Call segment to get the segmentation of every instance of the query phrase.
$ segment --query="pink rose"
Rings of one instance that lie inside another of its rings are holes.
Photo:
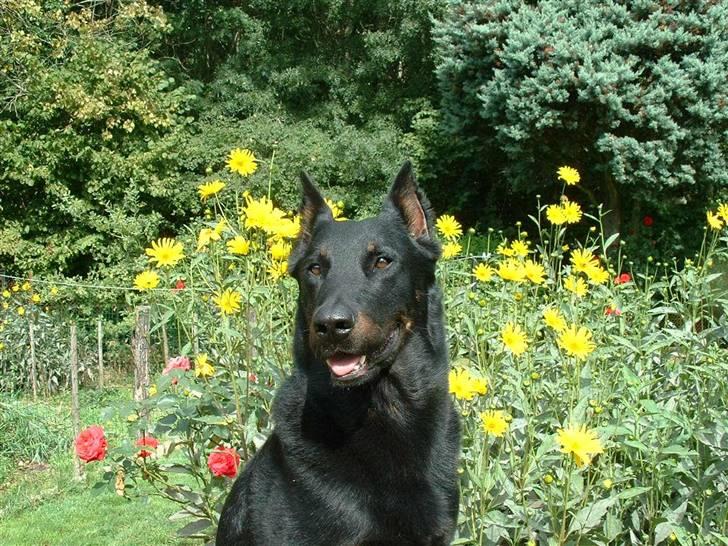
[[[107,447],[107,442],[103,428],[97,425],[93,425],[81,431],[75,440],[75,450],[78,457],[85,462],[98,461],[103,460],[105,456]]]

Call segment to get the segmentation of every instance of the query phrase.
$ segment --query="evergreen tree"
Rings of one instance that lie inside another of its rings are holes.
[[[705,202],[728,183],[727,147],[728,117],[726,94],[728,84],[728,2],[695,2],[562,0],[524,2],[513,0],[469,0],[449,3],[446,16],[435,27],[437,73],[442,99],[441,122],[446,134],[459,136],[469,155],[479,159],[482,177],[490,182],[479,188],[482,197],[490,187],[508,185],[517,193],[547,192],[559,165],[572,165],[581,171],[587,198],[594,204],[602,202],[612,211],[608,218],[611,231],[634,229],[642,214],[649,213],[673,223],[674,230],[662,232],[674,238],[681,224],[701,224]],[[629,218],[632,226],[622,225]]]

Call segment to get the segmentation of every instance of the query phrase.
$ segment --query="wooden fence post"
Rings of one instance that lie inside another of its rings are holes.
[[[149,371],[149,341],[150,319],[150,310],[149,306],[138,306],[135,313],[136,321],[135,331],[132,340],[132,349],[135,366],[134,371],[134,389],[133,398],[137,401],[141,401],[147,397],[147,388],[150,382]]]
[[[104,374],[103,351],[103,325],[102,318],[99,318],[97,322],[97,342],[98,364],[99,383],[98,384],[100,390],[104,390]]]
[[[164,366],[166,366],[169,360],[169,346],[167,334],[166,323],[162,323],[161,328],[162,344],[163,352]]]
[[[33,400],[36,401],[37,399],[37,373],[36,360],[35,347],[34,324],[31,319],[29,322],[29,336],[30,352],[31,374],[31,379],[33,396]]]
[[[78,356],[77,333],[76,323],[72,322],[70,328],[70,346],[71,376],[72,412],[72,420],[74,439],[80,434],[80,409],[78,387]],[[80,460],[74,451],[74,474],[76,479],[81,479],[81,467]]]

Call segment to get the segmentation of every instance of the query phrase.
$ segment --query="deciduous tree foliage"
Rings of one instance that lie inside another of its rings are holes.
[[[184,87],[176,84],[142,46],[163,32],[167,24],[162,12],[139,2],[123,3],[106,12],[93,8],[69,7],[63,2],[37,2],[30,0],[12,0],[3,6],[0,45],[0,191],[1,195],[0,264],[8,271],[47,271],[86,275],[95,271],[105,276],[124,271],[132,254],[151,237],[170,228],[170,219],[184,215],[194,189],[177,186],[176,167],[190,96]]]
[[[552,174],[560,164],[573,165],[581,170],[588,197],[595,204],[603,201],[612,211],[610,229],[624,228],[623,218],[638,219],[646,209],[674,222],[702,216],[706,199],[728,183],[727,149],[728,109],[726,102],[728,74],[728,6],[725,2],[597,1],[556,1],[473,0],[449,3],[446,16],[435,25],[438,82],[442,97],[441,122],[447,133],[461,137],[470,154],[479,161],[485,183],[478,190],[485,196],[492,185],[507,185],[519,194],[542,192],[553,184]]]

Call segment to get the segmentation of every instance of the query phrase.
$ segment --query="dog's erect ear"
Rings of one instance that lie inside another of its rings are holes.
[[[432,239],[433,229],[432,213],[429,202],[415,180],[411,162],[405,161],[391,188],[388,198],[391,203],[399,213],[411,236],[416,239]]]
[[[299,210],[300,220],[300,230],[293,250],[288,261],[288,269],[290,274],[294,275],[297,263],[304,254],[305,250],[313,235],[316,225],[323,222],[329,222],[333,221],[333,216],[332,212],[312,180],[306,172],[302,171],[300,177],[303,197],[301,206]]]
[[[315,226],[320,222],[333,221],[333,216],[332,212],[312,180],[306,172],[302,170],[301,175],[301,181],[303,196],[302,204],[300,209],[301,227],[299,234],[299,242],[309,242],[313,233]]]

